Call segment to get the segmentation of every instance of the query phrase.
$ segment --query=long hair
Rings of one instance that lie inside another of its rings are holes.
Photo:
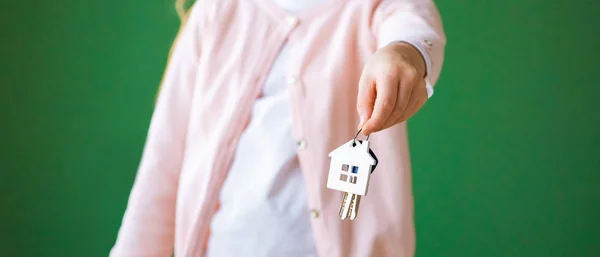
[[[183,24],[187,18],[188,14],[187,10],[186,5],[188,1],[186,0],[175,0],[175,9],[183,25]]]
[[[160,91],[164,82],[166,71],[168,68],[168,63],[170,62],[173,52],[183,28],[184,27],[186,22],[189,15],[189,10],[186,6],[186,5],[188,1],[186,0],[175,0],[175,9],[180,19],[180,25],[179,30],[175,39],[170,49],[167,60],[167,68],[166,66],[164,73],[163,71],[163,76],[159,85],[157,94],[155,98],[155,104],[158,99],[158,95],[160,94]]]

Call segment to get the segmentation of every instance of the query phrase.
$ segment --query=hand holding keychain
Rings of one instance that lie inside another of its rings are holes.
[[[360,118],[359,131],[353,139],[334,150],[329,154],[331,160],[327,184],[328,188],[344,192],[339,214],[342,220],[349,217],[352,221],[356,218],[361,196],[366,196],[371,174],[379,162],[370,147],[369,136],[363,141],[355,139],[362,132],[368,135],[406,121],[423,105],[434,91],[426,82],[427,67],[420,50],[413,45],[405,42],[393,42],[377,51],[366,64],[361,75],[357,100],[357,108]]]
[[[364,140],[356,140],[361,131],[360,129],[355,137],[351,140],[332,151],[329,155],[331,159],[327,185],[328,188],[344,192],[339,213],[340,218],[343,220],[349,217],[352,221],[356,218],[360,202],[361,196],[366,196],[371,175],[378,163],[378,161],[374,153],[370,148],[369,136]]]

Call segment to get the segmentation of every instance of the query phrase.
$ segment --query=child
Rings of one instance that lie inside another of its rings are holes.
[[[415,241],[410,167],[405,123],[427,100],[441,71],[445,38],[438,12],[431,0],[199,0],[191,8],[173,48],[157,102],[142,159],[119,234],[110,256],[151,256],[220,257],[393,257],[414,255]],[[371,145],[380,162],[371,179],[368,195],[362,199],[358,217],[352,221],[342,221],[338,215],[342,193],[326,188],[330,151],[353,138],[359,129],[370,137]]]

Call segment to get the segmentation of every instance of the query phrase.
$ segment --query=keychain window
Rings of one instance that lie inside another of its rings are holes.
[[[342,164],[340,177],[340,181],[348,182],[356,185],[357,177],[352,174],[358,174],[359,167],[346,164]]]

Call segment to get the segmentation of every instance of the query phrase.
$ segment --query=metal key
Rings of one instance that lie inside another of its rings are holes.
[[[361,196],[360,195],[346,192],[345,191],[342,201],[339,213],[340,218],[343,220],[347,218],[349,218],[353,221],[356,217],[358,212]]]
[[[357,140],[353,139],[333,151],[329,155],[332,159],[330,164],[330,168],[327,181],[327,187],[344,193],[342,199],[338,215],[344,221],[347,217],[351,220],[356,219],[361,200],[361,196],[366,195],[368,187],[370,175],[377,165],[378,161],[376,157],[369,147],[370,143],[366,140]]]

